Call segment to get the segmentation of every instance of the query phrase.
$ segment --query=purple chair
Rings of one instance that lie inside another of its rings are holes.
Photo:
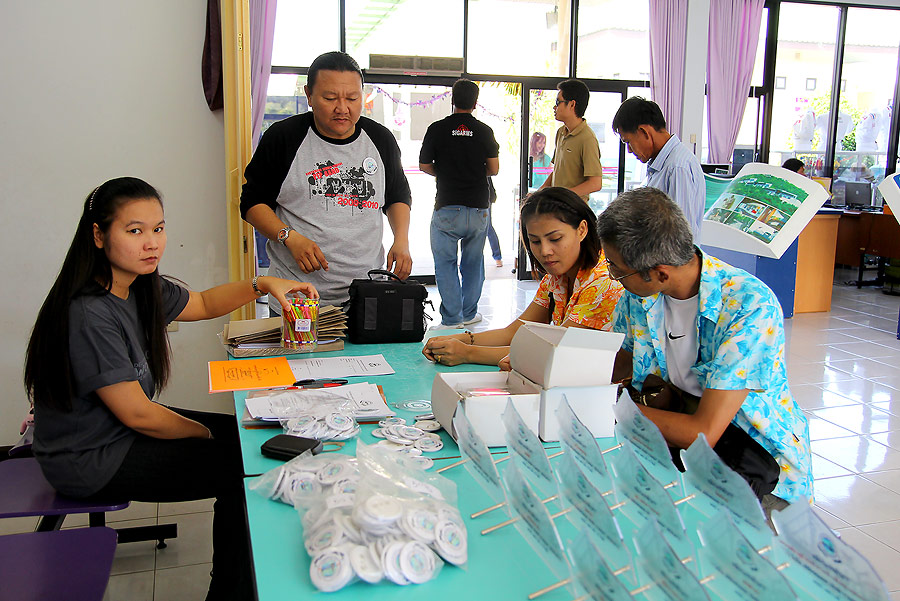
[[[105,527],[105,512],[121,510],[129,506],[129,501],[113,502],[102,502],[71,498],[59,495],[45,478],[36,459],[32,458],[19,458],[0,462],[0,518],[15,517],[42,516],[35,531],[41,532],[60,529],[67,514],[89,513],[90,527]],[[158,540],[157,548],[166,548],[165,539],[177,537],[177,523],[160,525],[126,528],[117,531],[119,543],[153,540]]]
[[[108,583],[116,544],[116,533],[112,528],[101,527],[42,532],[0,536],[0,590],[0,598],[21,601],[42,601],[60,599],[75,601],[101,601]]]

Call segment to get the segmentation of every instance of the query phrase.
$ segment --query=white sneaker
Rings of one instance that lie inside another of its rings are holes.
[[[435,325],[430,327],[429,330],[440,330],[457,329],[461,329],[463,326],[463,324],[446,324],[440,323],[442,324]]]
[[[476,312],[476,314],[470,319],[462,321],[462,325],[469,325],[480,322],[483,318],[482,314]]]

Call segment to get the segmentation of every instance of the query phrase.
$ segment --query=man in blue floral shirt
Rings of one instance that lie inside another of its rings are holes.
[[[701,431],[726,462],[741,472],[750,455],[771,462],[771,484],[760,486],[749,471],[743,473],[767,508],[780,508],[803,497],[811,501],[813,492],[808,422],[789,391],[784,356],[783,312],[773,292],[756,277],[704,254],[694,246],[689,226],[678,206],[662,192],[653,188],[640,188],[621,194],[600,217],[597,223],[611,278],[621,281],[626,291],[617,305],[613,329],[626,335],[617,360],[617,377],[631,373],[633,387],[640,391],[648,377],[656,376],[679,390],[700,400],[693,414],[641,406],[642,412],[658,426],[671,447],[686,449]]]

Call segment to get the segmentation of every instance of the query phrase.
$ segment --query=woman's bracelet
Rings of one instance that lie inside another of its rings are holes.
[[[474,346],[475,344],[474,333],[468,330],[466,330],[463,332],[469,336],[469,344]]]

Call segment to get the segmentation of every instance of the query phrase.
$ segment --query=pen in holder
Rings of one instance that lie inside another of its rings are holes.
[[[318,299],[287,297],[292,311],[283,313],[282,326],[282,347],[288,349],[315,350],[317,342],[317,322],[319,303]]]

